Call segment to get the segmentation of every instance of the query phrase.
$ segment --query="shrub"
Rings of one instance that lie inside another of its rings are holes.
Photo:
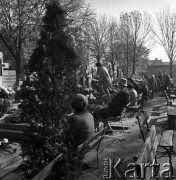
[[[26,74],[26,79],[23,83],[21,91],[21,97],[23,101],[21,105],[22,117],[30,125],[37,136],[32,135],[28,131],[28,135],[32,137],[33,144],[22,144],[22,155],[25,160],[21,166],[24,174],[28,177],[31,177],[47,164],[60,153],[64,153],[64,157],[61,169],[65,167],[74,159],[71,155],[68,162],[67,154],[72,154],[72,151],[71,147],[68,148],[64,142],[65,138],[65,132],[67,128],[67,124],[63,118],[64,114],[70,112],[70,105],[69,98],[72,93],[71,91],[75,80],[74,74],[76,69],[78,66],[77,55],[73,47],[72,38],[66,33],[65,13],[61,8],[57,0],[52,0],[46,7],[46,13],[43,19],[43,25],[40,38],[27,66],[25,70]],[[63,174],[58,174],[59,179],[74,179],[73,173],[65,173]],[[69,172],[73,172],[75,169],[70,167]]]

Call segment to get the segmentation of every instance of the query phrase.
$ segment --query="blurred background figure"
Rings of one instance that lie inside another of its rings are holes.
[[[112,86],[112,82],[109,74],[107,69],[103,66],[102,65],[102,64],[98,62],[97,64],[96,62],[97,70],[97,74],[99,82],[101,86],[101,89],[102,93],[106,93],[108,100],[110,100],[110,94],[109,90]]]
[[[135,90],[136,90],[137,94],[139,90],[139,86],[137,82],[132,78],[128,78],[127,81],[128,79],[128,83],[133,85]]]
[[[132,84],[128,84],[127,87],[129,92],[130,98],[130,106],[136,106],[137,104],[137,99],[138,95],[136,90],[134,89],[134,85]]]
[[[151,98],[153,98],[157,92],[158,88],[157,85],[157,81],[155,77],[155,75],[151,75],[149,82],[149,88],[151,91]]]
[[[149,89],[147,83],[144,81],[142,81],[141,84],[141,88],[139,90],[139,94],[142,94],[142,98],[141,101],[143,101],[143,102],[148,100],[149,98]]]

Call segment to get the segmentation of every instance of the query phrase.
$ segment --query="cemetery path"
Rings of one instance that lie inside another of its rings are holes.
[[[90,168],[86,171],[82,171],[82,174],[79,180],[101,180],[106,179],[102,176],[106,174],[104,174],[104,169],[103,162],[104,164],[106,158],[111,158],[111,159],[115,158],[115,162],[117,162],[118,158],[124,158],[123,162],[120,166],[121,169],[124,173],[126,169],[127,171],[127,165],[130,163],[135,162],[133,157],[138,157],[140,151],[143,144],[143,141],[141,136],[140,133],[137,121],[135,117],[131,117],[133,118],[127,118],[127,122],[123,122],[130,128],[127,130],[115,130],[115,134],[108,136],[106,135],[100,146],[99,161],[99,167],[97,170],[96,165],[96,151],[94,150],[90,151],[86,156],[84,160],[85,162],[89,164]],[[160,136],[162,129],[166,127],[167,123],[166,102],[165,98],[160,97],[156,97],[153,99],[151,99],[147,102],[145,104],[143,109],[147,111],[150,117],[149,121],[149,125],[156,125],[156,127],[158,138]],[[175,177],[176,175],[176,156],[172,155],[172,161],[174,169]],[[175,147],[174,146],[174,151],[176,151],[176,138],[175,139],[174,137],[173,143]],[[115,179],[120,179],[116,173],[115,174]],[[176,137],[176,129],[174,132],[175,136]]]

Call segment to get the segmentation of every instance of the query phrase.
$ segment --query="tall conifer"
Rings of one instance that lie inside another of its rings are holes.
[[[25,173],[32,176],[43,167],[52,159],[60,153],[63,153],[65,159],[62,164],[65,168],[69,164],[66,160],[68,157],[68,148],[65,146],[64,141],[65,135],[64,130],[66,127],[62,118],[64,114],[70,112],[69,99],[74,81],[74,77],[75,71],[78,66],[77,55],[74,49],[72,39],[66,32],[67,27],[65,19],[65,13],[61,8],[57,0],[52,0],[46,7],[46,13],[43,19],[43,24],[41,32],[41,36],[26,68],[26,81],[24,81],[22,89],[22,97],[24,101],[21,105],[22,112],[22,116],[26,122],[30,124],[37,133],[37,137],[33,136],[34,145],[22,145],[22,152],[23,157],[27,157],[23,167]],[[60,169],[65,169],[65,173],[60,172],[64,178],[69,174],[64,167]]]

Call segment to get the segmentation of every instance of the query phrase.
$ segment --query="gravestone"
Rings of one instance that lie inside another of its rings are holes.
[[[14,89],[16,82],[16,71],[14,70],[3,70],[2,73],[2,85],[7,88],[8,87],[13,87]]]
[[[3,60],[3,54],[4,53],[0,52],[0,73],[1,71],[0,76],[0,86],[3,86],[7,88],[10,87],[14,87],[16,82],[16,71],[14,70],[10,70],[9,67],[9,63],[4,63]]]

